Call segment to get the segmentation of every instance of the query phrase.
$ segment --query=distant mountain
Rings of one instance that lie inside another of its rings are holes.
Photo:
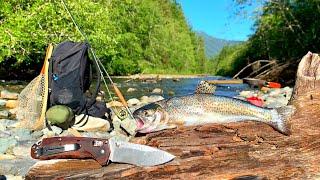
[[[237,44],[242,42],[240,41],[232,41],[221,39],[215,38],[209,35],[204,32],[196,32],[196,34],[204,39],[205,49],[206,56],[209,58],[213,57],[213,56],[218,54],[224,46]]]

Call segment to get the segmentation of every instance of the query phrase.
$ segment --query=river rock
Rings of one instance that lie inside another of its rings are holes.
[[[135,88],[128,88],[127,93],[128,91],[128,93],[137,91],[137,89]]]
[[[14,159],[2,160],[0,162],[0,174],[11,175],[21,176],[25,176],[27,173],[30,167],[34,165],[34,164],[38,161],[30,158],[16,158],[18,159]],[[8,180],[12,180],[9,178],[14,176],[7,176]],[[30,151],[28,154],[29,155]]]
[[[4,178],[8,180],[23,180],[23,177],[21,176],[7,175],[5,175]],[[0,178],[2,180],[1,177]]]
[[[163,92],[163,90],[159,88],[156,88],[152,90],[152,93],[157,94],[162,94]]]
[[[14,155],[18,157],[29,157],[30,153],[30,147],[34,144],[32,143],[28,143],[24,144],[20,144],[12,148],[14,149],[12,150]]]
[[[106,103],[106,106],[109,108],[115,106],[123,106],[121,102],[117,101],[113,101]]]
[[[139,105],[141,103],[140,100],[139,100],[136,98],[131,98],[133,99],[129,99],[127,102],[129,107],[136,106],[134,105]]]
[[[1,138],[0,141],[0,154],[2,154],[6,153],[8,149],[13,147],[17,144],[17,140],[13,137],[9,137],[7,138]]]
[[[249,97],[253,96],[254,92],[252,91],[241,91],[239,95],[239,96],[247,98],[248,97]]]
[[[18,99],[18,95],[20,94],[16,93],[10,92],[6,90],[2,90],[0,94],[1,98],[4,99],[17,100]]]
[[[148,102],[151,103],[162,100],[165,98],[159,95],[152,95],[148,98]]]
[[[5,106],[7,101],[3,99],[0,99],[0,106]]]
[[[83,119],[83,114],[82,114],[75,117],[75,124],[71,127],[79,131],[93,131],[93,132],[97,131],[101,131],[105,132],[109,130],[110,128],[110,123],[106,120],[101,118],[89,116],[89,117],[86,115],[85,119],[86,118],[88,117],[87,121],[84,121],[80,122],[81,119]]]
[[[17,107],[18,103],[18,101],[16,100],[8,100],[6,103],[6,108],[12,109]]]
[[[5,118],[9,117],[9,111],[5,110],[1,110],[3,111],[0,111],[0,118]]]
[[[41,138],[44,134],[42,130],[38,130],[40,131],[34,131],[31,135],[33,139],[37,139]]]
[[[5,131],[7,128],[12,126],[12,125],[16,123],[17,122],[12,120],[6,119],[0,119],[0,130]]]
[[[42,132],[45,137],[50,137],[61,134],[63,130],[59,127],[55,126],[51,126],[52,131],[47,128],[43,129]]]
[[[33,139],[31,135],[31,134],[30,130],[22,128],[16,128],[12,130],[13,133],[15,138],[19,141],[24,141]]]

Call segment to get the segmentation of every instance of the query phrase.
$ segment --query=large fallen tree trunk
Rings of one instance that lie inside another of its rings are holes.
[[[165,178],[198,179],[202,178],[209,179],[236,179],[243,176],[257,176],[257,179],[276,179],[280,178],[289,179],[311,179],[320,178],[320,93],[318,87],[320,84],[319,80],[320,70],[320,57],[316,54],[308,53],[301,61],[298,70],[293,102],[291,103],[298,109],[290,121],[292,134],[289,137],[279,133],[266,124],[254,122],[231,123],[222,125],[216,124],[210,124],[202,126],[189,127],[149,134],[140,138],[145,144],[157,147],[167,151],[177,156],[175,160],[166,164],[147,168],[137,167],[130,165],[113,163],[107,166],[100,168],[94,160],[75,160],[53,161],[46,163],[37,164],[31,168],[26,178],[29,179],[51,179],[63,177],[66,179],[87,179],[91,178],[112,179],[119,178],[134,179]]]

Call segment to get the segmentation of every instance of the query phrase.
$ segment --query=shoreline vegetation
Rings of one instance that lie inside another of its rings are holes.
[[[132,0],[124,1],[120,0],[100,1],[96,3],[86,0],[76,3],[70,0],[66,1],[82,29],[87,34],[88,40],[110,75],[123,78],[133,78],[137,75],[127,75],[149,73],[140,78],[156,78],[158,75],[149,75],[159,73],[162,78],[170,77],[174,78],[197,77],[201,74],[209,74],[215,76],[227,76],[231,77],[247,65],[259,60],[274,60],[278,65],[290,64],[279,73],[270,74],[276,81],[287,84],[292,81],[300,58],[308,52],[319,52],[320,36],[320,24],[314,20],[320,18],[319,4],[316,0],[306,1],[285,1],[277,2],[272,0],[262,3],[262,8],[256,12],[253,29],[253,33],[246,42],[224,47],[219,54],[211,58],[205,56],[204,39],[195,32],[187,22],[180,5],[177,1],[165,0]],[[13,79],[30,80],[39,74],[42,66],[46,46],[50,43],[57,44],[67,40],[82,41],[82,39],[59,1],[48,1],[36,0],[31,2],[20,3],[13,1],[4,1],[0,10],[0,78],[8,80]],[[249,0],[235,2],[233,7],[236,13],[232,15],[244,13],[245,9],[251,5]],[[241,78],[248,77],[255,69],[250,69],[241,74]],[[263,67],[263,64],[257,64],[257,68]],[[98,22],[95,17],[101,18]],[[166,73],[170,75],[161,75]]]
[[[211,77],[214,75],[206,74],[135,74],[133,75],[115,76],[111,76],[111,78],[126,79],[173,79],[188,78],[192,78]]]

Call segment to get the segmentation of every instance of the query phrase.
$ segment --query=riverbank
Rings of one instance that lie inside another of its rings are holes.
[[[111,78],[128,79],[168,79],[185,78],[200,78],[211,77],[214,75],[206,74],[188,74],[190,75],[182,74],[133,74],[135,75],[121,76],[111,76]]]

